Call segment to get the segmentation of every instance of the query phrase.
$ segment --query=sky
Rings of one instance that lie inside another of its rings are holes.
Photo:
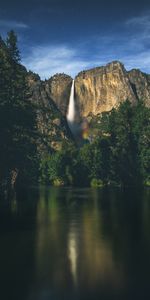
[[[134,68],[138,68],[145,72],[150,73],[150,0],[119,0],[51,0],[0,0],[0,34],[5,38],[8,31],[12,29],[17,33],[19,48],[21,52],[22,62],[27,68],[39,74],[43,80],[48,78],[57,73],[65,73],[74,77],[78,72],[98,66],[104,65],[114,60],[119,60],[124,64],[127,70]]]

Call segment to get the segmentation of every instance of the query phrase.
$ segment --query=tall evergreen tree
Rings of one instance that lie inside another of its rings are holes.
[[[8,33],[6,43],[11,59],[15,60],[14,61],[14,62],[19,63],[21,59],[19,50],[17,46],[17,37],[14,31],[12,30],[9,32]]]
[[[25,68],[20,65],[20,56],[19,51],[17,45],[17,37],[12,30],[8,35],[6,42],[3,41],[1,37],[0,42],[1,45],[0,50],[0,118],[0,128],[1,148],[0,163],[1,172],[4,177],[11,172],[11,170],[18,169],[23,179],[29,168],[31,165],[32,160],[36,151],[33,141],[33,134],[35,127],[35,114],[31,104],[28,99],[28,89],[27,85],[26,78],[27,73]]]

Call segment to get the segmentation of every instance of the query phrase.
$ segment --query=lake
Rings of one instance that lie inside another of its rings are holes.
[[[42,187],[38,189],[34,188],[20,191],[11,201],[0,202],[0,299],[5,300],[81,300],[97,300],[150,299],[150,189],[137,190],[133,189],[122,190],[118,189],[85,189],[63,188],[50,188]]]

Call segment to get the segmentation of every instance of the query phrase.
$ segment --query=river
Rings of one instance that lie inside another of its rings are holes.
[[[89,189],[55,188],[40,187],[21,191],[10,201],[0,201],[0,299],[7,300],[96,300],[150,299],[150,189],[137,190],[133,189],[122,190],[118,189]]]

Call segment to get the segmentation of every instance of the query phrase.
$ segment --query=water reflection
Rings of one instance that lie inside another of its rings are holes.
[[[77,287],[78,283],[77,267],[78,253],[78,245],[77,232],[75,227],[73,223],[70,226],[70,230],[68,236],[68,252],[70,263],[70,270],[72,275],[74,286]]]
[[[30,196],[30,191],[26,191],[22,190],[11,201],[0,201],[0,299],[13,300],[26,300],[31,290],[34,276],[35,258],[35,229],[36,225],[35,221],[36,217],[36,211],[38,195],[38,190],[32,190],[32,202]]]
[[[91,204],[91,208],[85,203],[83,214],[82,225],[83,229],[81,251],[81,255],[79,255],[83,258],[81,261],[81,270],[80,274],[81,278],[82,286],[86,286],[87,285],[90,290],[95,290],[97,286],[101,285],[101,288],[107,286],[108,289],[117,290],[121,287],[122,289],[123,282],[122,278],[123,276],[122,271],[122,267],[121,263],[116,264],[113,255],[113,250],[111,246],[110,241],[103,233],[103,221],[104,215],[98,206],[103,195],[93,190],[92,197],[93,200]]]
[[[0,228],[1,232],[0,241],[0,261],[1,265],[0,276],[1,281],[10,287],[10,293],[7,291],[7,299],[1,290],[2,299],[37,300],[64,300],[115,299],[143,299],[143,292],[145,299],[150,297],[149,279],[150,275],[150,236],[149,232],[150,226],[150,190],[139,191],[131,190],[111,190],[50,188],[41,188],[39,192],[31,191],[26,194],[22,193],[9,203],[0,203]]]

